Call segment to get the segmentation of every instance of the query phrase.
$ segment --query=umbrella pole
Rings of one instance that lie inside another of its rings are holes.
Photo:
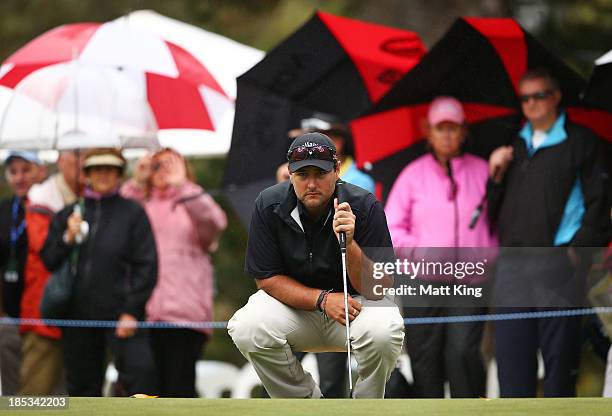
[[[78,148],[76,149],[75,150],[75,155],[76,161],[75,166],[76,170],[75,179],[75,188],[76,192],[77,200],[81,197],[80,180],[81,169],[80,162],[80,149]]]

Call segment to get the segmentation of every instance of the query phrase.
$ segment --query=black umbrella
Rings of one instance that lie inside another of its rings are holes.
[[[584,100],[585,104],[593,108],[608,111],[606,112],[612,113],[612,49],[595,61],[595,65],[584,94]]]
[[[586,120],[591,128],[601,137],[607,139],[606,148],[607,154],[608,172],[612,175],[612,49],[596,60],[594,69],[589,80],[583,96],[583,105],[587,108],[579,112],[579,116]]]
[[[259,191],[274,183],[276,168],[284,162],[289,142],[288,131],[299,126],[300,120],[312,117],[315,112],[323,112],[342,120],[349,120],[365,112],[396,81],[416,64],[424,53],[424,47],[418,36],[411,32],[317,12],[312,18],[288,38],[267,54],[265,58],[237,80],[236,111],[232,139],[223,182],[226,195],[242,219],[248,224],[253,202]]]
[[[383,195],[387,194],[399,173],[409,162],[423,153],[425,149],[421,124],[425,117],[429,102],[436,96],[447,95],[457,97],[463,104],[471,127],[466,150],[486,158],[493,149],[510,141],[520,127],[521,114],[516,92],[519,80],[527,68],[546,67],[558,78],[563,94],[562,106],[569,107],[570,118],[590,124],[576,112],[580,95],[585,83],[583,79],[549,51],[511,18],[459,18],[414,69],[408,73],[363,117],[350,124],[353,131],[356,159],[358,166],[372,167],[370,173],[383,187]]]

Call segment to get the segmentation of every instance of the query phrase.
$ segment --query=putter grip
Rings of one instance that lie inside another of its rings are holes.
[[[338,204],[340,204],[346,200],[344,196],[344,184],[345,183],[340,180],[339,179],[336,183],[336,190],[337,194]],[[345,253],[346,251],[346,235],[344,232],[340,232],[339,235],[339,241],[341,252]]]

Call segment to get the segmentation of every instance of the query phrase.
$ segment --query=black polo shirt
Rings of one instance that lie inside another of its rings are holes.
[[[292,185],[288,181],[263,190],[255,202],[255,208],[251,221],[245,263],[245,272],[253,278],[263,279],[282,274],[289,276],[309,287],[339,291],[343,290],[341,258],[339,244],[332,227],[333,211],[333,199],[330,203],[330,208],[314,224],[302,219],[305,213],[300,207]],[[354,240],[362,247],[392,247],[391,240],[384,211],[379,201],[370,193],[354,185],[343,183],[343,197],[349,204],[356,218]],[[349,291],[356,294],[349,281]]]

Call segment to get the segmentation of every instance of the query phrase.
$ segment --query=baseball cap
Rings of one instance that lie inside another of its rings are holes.
[[[428,112],[428,121],[430,125],[435,125],[444,121],[452,122],[458,124],[463,124],[465,120],[465,114],[461,104],[456,98],[445,96],[435,98],[431,103]]]
[[[38,165],[42,164],[36,152],[26,151],[10,151],[7,156],[4,163],[6,165],[10,164],[12,160],[17,159],[21,159],[34,164]]]
[[[317,132],[313,132],[300,135],[294,139],[289,148],[287,155],[287,159],[289,163],[289,171],[294,172],[303,167],[310,166],[315,166],[323,170],[328,172],[334,169],[336,161],[336,148],[332,140],[324,134]]]

